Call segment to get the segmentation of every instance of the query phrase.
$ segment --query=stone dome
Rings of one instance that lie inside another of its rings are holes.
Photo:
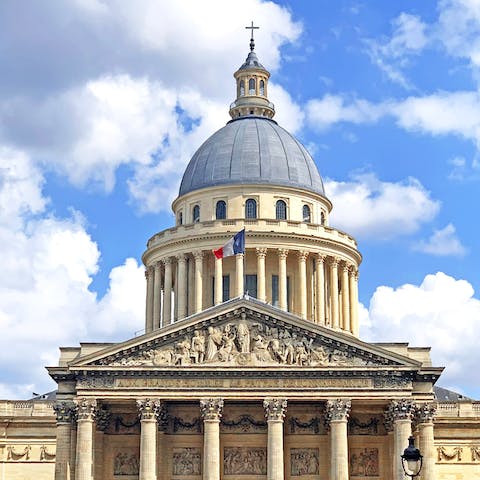
[[[325,196],[323,184],[320,174],[311,156],[299,141],[274,121],[264,117],[252,117],[234,119],[206,140],[193,156],[186,169],[180,187],[179,196],[204,188],[232,184],[263,184],[283,186],[304,189]]]

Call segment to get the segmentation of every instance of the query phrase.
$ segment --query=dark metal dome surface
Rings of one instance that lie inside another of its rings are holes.
[[[263,117],[244,117],[230,122],[207,139],[194,155],[189,163],[183,176],[179,192],[180,196],[199,189],[216,186],[234,184],[263,184],[284,186],[308,190],[318,194],[325,195],[322,179],[312,157],[298,140],[275,122]]]

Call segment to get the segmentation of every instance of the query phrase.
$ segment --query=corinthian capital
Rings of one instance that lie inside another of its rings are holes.
[[[432,403],[422,403],[424,404],[417,405],[415,409],[415,418],[417,423],[427,423],[432,422],[434,418],[436,413],[436,405]]]
[[[267,248],[256,248],[256,253],[258,258],[265,258],[267,254]]]
[[[96,412],[96,400],[92,399],[83,398],[76,400],[76,412],[78,421],[85,420],[94,420]]]
[[[139,416],[141,420],[148,420],[155,419],[157,415],[161,405],[160,401],[156,399],[147,399],[141,400],[136,400],[137,407],[139,411]]]
[[[325,408],[325,416],[326,424],[329,425],[333,421],[347,421],[351,407],[351,400],[347,399],[335,399],[333,400],[327,400]]]
[[[75,405],[71,402],[64,402],[66,401],[58,402],[58,401],[53,405],[53,409],[56,415],[56,420],[58,424],[63,423],[67,424],[70,423],[74,415],[75,409]]]
[[[265,411],[265,417],[269,420],[282,420],[285,416],[286,411],[287,407],[287,400],[283,398],[268,398],[264,400],[263,404]]]
[[[398,420],[411,420],[415,412],[415,405],[413,401],[408,399],[403,399],[399,400],[393,400],[387,408],[385,416],[391,421],[394,422]]]
[[[224,403],[223,399],[219,398],[205,398],[200,400],[200,405],[201,415],[204,420],[219,420],[222,415],[222,411]]]
[[[204,256],[204,251],[200,250],[196,251],[194,251],[193,254],[194,257],[196,262],[201,262]]]

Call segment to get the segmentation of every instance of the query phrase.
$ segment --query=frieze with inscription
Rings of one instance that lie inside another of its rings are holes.
[[[159,346],[141,347],[138,351],[107,357],[98,361],[99,365],[124,366],[177,366],[184,367],[221,365],[226,366],[267,366],[271,365],[321,367],[341,366],[345,367],[396,364],[388,360],[336,342],[322,340],[321,337],[314,337],[306,330],[287,328],[276,325],[271,326],[243,318],[222,325],[199,328],[187,333],[181,334],[174,339],[167,339]]]

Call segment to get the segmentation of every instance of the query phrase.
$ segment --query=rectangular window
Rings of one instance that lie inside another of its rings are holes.
[[[245,281],[246,281],[245,289],[249,296],[256,298],[257,298],[257,275],[246,275]]]
[[[222,280],[222,302],[228,301],[230,298],[230,279],[229,275],[223,275]],[[212,303],[214,306],[215,302],[215,277],[212,277]]]
[[[272,275],[272,305],[276,307],[279,307],[279,276],[277,275]],[[290,277],[287,277],[287,310],[289,310],[290,300]]]

